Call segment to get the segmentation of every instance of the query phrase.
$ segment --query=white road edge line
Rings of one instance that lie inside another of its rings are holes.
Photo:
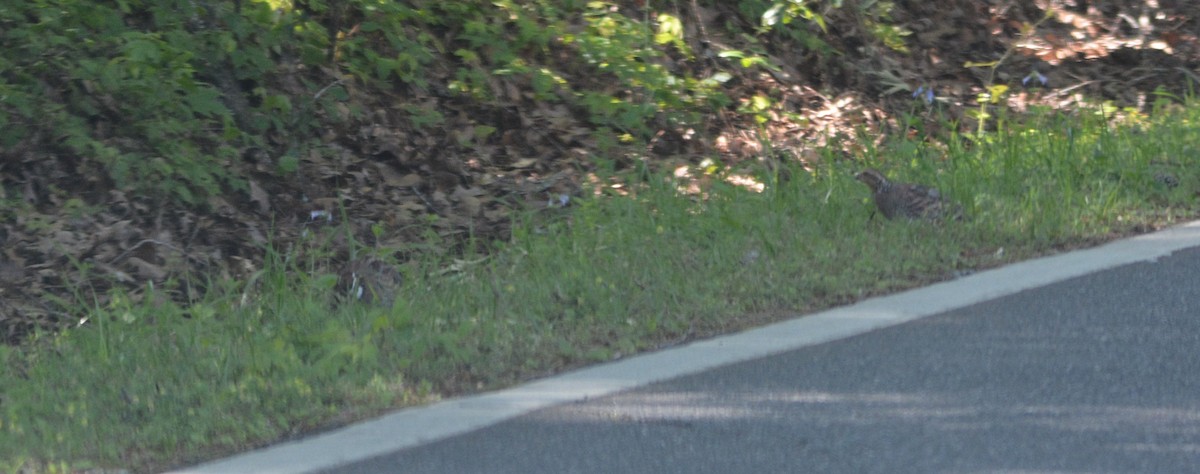
[[[305,473],[334,467],[469,432],[549,406],[603,396],[647,384],[794,349],[840,339],[1125,264],[1155,260],[1179,250],[1200,245],[1200,220],[1161,231],[1108,243],[1098,247],[1051,256],[1005,266],[915,290],[872,299],[738,333],[600,364],[495,392],[446,400],[426,406],[409,408],[332,431],[172,472],[181,474],[284,473]]]

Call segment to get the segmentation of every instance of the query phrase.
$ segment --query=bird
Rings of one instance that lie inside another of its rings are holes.
[[[1168,188],[1174,188],[1178,187],[1180,183],[1178,178],[1173,174],[1165,172],[1159,172],[1154,175],[1154,180],[1159,184]]]
[[[855,178],[865,184],[871,189],[876,206],[885,218],[892,219],[896,218],[938,220],[946,218],[961,219],[961,207],[945,199],[938,190],[924,185],[892,182],[878,170],[868,168],[858,173]]]
[[[369,257],[354,259],[343,265],[338,275],[337,290],[345,298],[379,306],[390,307],[395,299],[397,289],[403,280],[402,276],[395,267],[379,259]]]

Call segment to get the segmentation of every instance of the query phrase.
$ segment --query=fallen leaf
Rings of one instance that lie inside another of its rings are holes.
[[[419,185],[422,181],[422,177],[414,172],[403,176],[393,181],[389,176],[386,183],[391,186],[405,188]]]
[[[536,158],[525,158],[517,161],[511,164],[510,166],[517,169],[526,168],[530,167],[536,164],[539,160]]]

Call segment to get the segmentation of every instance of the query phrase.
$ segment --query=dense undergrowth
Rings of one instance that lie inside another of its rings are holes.
[[[943,96],[887,54],[912,55],[921,65],[939,48],[914,42],[900,16],[916,14],[886,2],[586,2],[569,0],[416,2],[219,1],[115,2],[40,0],[1,10],[0,54],[0,242],[0,336],[11,343],[0,347],[0,471],[67,472],[97,468],[151,470],[208,459],[441,397],[492,388],[586,363],[600,362],[1046,253],[1149,230],[1195,216],[1200,177],[1196,104],[1170,94],[1187,84],[1137,92],[1142,107],[1097,106],[1057,112],[1040,80],[1067,76],[1014,53],[1017,41],[973,50],[989,71],[985,82],[967,82],[968,98]],[[967,220],[937,224],[872,219],[869,195],[852,174],[868,164],[902,180],[930,183],[964,206]],[[396,269],[402,280],[386,306],[356,301],[345,292],[345,265],[365,256]],[[839,87],[901,105],[877,123],[856,119]],[[1034,11],[1021,31],[982,36],[1029,39],[1049,16]]]
[[[182,280],[208,273],[250,274],[261,267],[266,233],[280,244],[300,238],[312,212],[344,212],[353,218],[350,233],[360,240],[384,234],[394,242],[422,241],[430,221],[436,234],[456,243],[466,234],[503,239],[508,231],[509,210],[547,199],[547,193],[579,193],[581,172],[593,168],[589,154],[620,157],[624,166],[644,158],[646,146],[690,160],[682,135],[711,129],[718,110],[741,115],[726,86],[772,66],[755,52],[730,49],[694,51],[707,38],[686,31],[678,5],[654,11],[615,3],[550,0],[527,2],[461,0],[449,2],[171,0],[106,3],[83,0],[20,2],[0,11],[0,108],[0,155],[3,159],[4,238],[14,249],[0,264],[0,282],[20,288],[0,310],[0,337],[12,343],[34,328],[64,327],[86,316],[54,301],[71,298],[71,286],[83,284],[103,303],[115,287],[140,300],[147,280],[171,300],[194,299],[207,288],[185,287]],[[723,35],[745,30],[822,45],[812,11],[796,6],[771,10],[777,26],[759,29],[759,19],[773,4],[747,0],[720,7],[734,14]],[[742,58],[715,62],[714,53]]]
[[[453,2],[173,1],[103,3],[73,0],[24,2],[0,11],[0,48],[16,53],[2,58],[0,142],[13,157],[33,151],[72,154],[98,185],[199,206],[215,194],[246,190],[244,154],[267,152],[276,168],[256,171],[293,173],[307,153],[323,149],[322,135],[373,118],[375,104],[355,96],[365,90],[384,95],[399,94],[395,120],[419,130],[460,124],[445,111],[413,100],[444,96],[484,108],[503,102],[562,103],[583,113],[599,139],[615,142],[651,139],[658,119],[679,126],[699,126],[702,116],[729,105],[729,98],[717,89],[731,74],[698,77],[693,69],[668,66],[672,56],[689,62],[696,54],[685,40],[680,17],[656,12],[657,30],[642,18],[625,16],[617,3],[567,1],[501,2],[462,0]],[[488,143],[505,126],[480,117],[473,134],[456,138],[461,143]],[[749,0],[738,3],[747,20],[761,16],[771,3]],[[784,29],[817,45],[822,42],[800,28]],[[752,64],[769,65],[748,52],[732,51]]]

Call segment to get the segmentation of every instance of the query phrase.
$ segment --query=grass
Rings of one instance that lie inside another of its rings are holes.
[[[136,304],[119,297],[105,307],[94,307],[82,291],[78,303],[89,307],[89,323],[63,333],[39,335],[22,347],[0,347],[0,470],[14,472],[67,472],[94,468],[159,469],[224,455],[452,394],[493,388],[583,364],[598,362],[951,277],[964,272],[1144,231],[1196,216],[1200,174],[1199,106],[1191,105],[1149,118],[1134,115],[1120,128],[1093,114],[1042,117],[1025,126],[1007,125],[982,141],[954,140],[942,152],[920,143],[891,143],[865,163],[830,162],[758,178],[767,185],[761,194],[711,178],[700,195],[680,193],[677,179],[646,173],[621,175],[622,187],[573,201],[572,208],[519,216],[512,237],[485,256],[469,252],[456,260],[430,253],[400,266],[406,279],[392,308],[337,303],[334,276],[320,272],[320,252],[271,252],[263,270],[244,280],[215,281],[206,299],[186,307],[152,296]],[[851,176],[866,163],[883,169],[896,179],[934,184],[967,208],[968,220],[938,224],[872,219],[868,191]],[[1169,188],[1156,176],[1174,176],[1180,185]]]

